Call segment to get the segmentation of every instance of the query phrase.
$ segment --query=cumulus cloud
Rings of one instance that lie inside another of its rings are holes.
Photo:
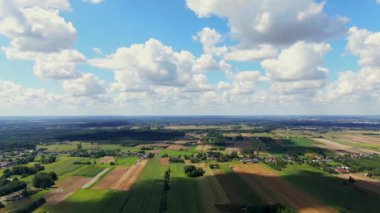
[[[321,41],[334,36],[343,34],[345,30],[344,21],[338,18],[332,18],[322,11],[326,2],[316,3],[312,0],[290,0],[284,1],[279,4],[277,0],[270,0],[266,1],[258,0],[244,0],[240,1],[220,0],[210,0],[206,1],[200,0],[187,0],[187,6],[192,10],[200,17],[208,17],[213,15],[218,17],[227,18],[228,23],[232,37],[239,41],[241,46],[251,47],[260,44],[287,45],[301,40],[310,42]]]
[[[60,99],[56,95],[49,93],[44,90],[40,89],[35,89],[25,88],[22,86],[13,82],[0,80],[0,103],[1,103],[0,107],[11,106],[40,106],[49,105],[49,104],[53,105]]]
[[[259,45],[258,49],[240,50],[242,49],[231,49],[225,54],[224,58],[229,61],[236,61],[240,62],[251,61],[260,61],[262,60],[276,57],[278,53],[276,49],[275,50],[272,46],[266,45]]]
[[[36,53],[50,53],[70,48],[76,39],[76,30],[71,22],[66,22],[59,14],[59,10],[55,9],[47,9],[39,7],[18,7],[12,12],[6,12],[0,19],[0,34],[1,34],[7,37],[11,40],[9,47],[3,48],[8,58],[24,59]]]
[[[205,69],[211,69],[216,66],[215,61],[213,61],[212,57],[205,55],[198,59],[189,52],[187,51],[182,51],[176,52],[170,47],[163,44],[159,41],[154,39],[150,39],[143,44],[135,44],[129,47],[120,48],[114,53],[105,58],[94,59],[89,61],[91,65],[101,68],[113,70],[115,74],[115,78],[118,83],[122,84],[125,89],[131,89],[136,90],[140,88],[144,90],[150,86],[165,86],[182,87],[189,83],[193,78],[195,73],[200,73]]]
[[[379,52],[380,46],[380,32],[374,33],[365,29],[359,29],[356,27],[351,27],[348,32],[348,41],[347,48],[351,53],[359,58],[359,64],[363,66],[374,67],[380,67],[380,50]]]
[[[243,71],[236,73],[233,78],[233,82],[231,84],[230,93],[236,95],[252,95],[261,77],[261,76],[260,72],[256,71]]]
[[[362,66],[360,70],[356,72],[350,71],[344,71],[339,73],[339,77],[337,81],[330,84],[325,91],[321,91],[316,99],[318,101],[324,102],[338,100],[352,102],[365,99],[380,100],[380,56],[379,52],[380,44],[380,32],[371,32],[365,29],[360,29],[356,27],[352,27],[349,31],[347,41],[348,41],[346,49],[352,54],[358,57],[358,63]]]
[[[72,96],[93,96],[102,94],[106,93],[106,83],[98,78],[98,77],[91,73],[84,73],[78,78],[71,80],[65,80],[63,83],[63,88],[65,92]]]
[[[221,47],[217,47],[218,44],[222,42],[223,38],[222,35],[215,30],[208,27],[205,27],[193,37],[193,39],[199,41],[203,46],[204,55],[205,54],[210,55],[214,55],[219,56],[223,54],[227,51],[227,47],[223,46]]]
[[[41,79],[63,79],[74,78],[79,76],[78,72],[75,68],[76,63],[80,63],[85,61],[85,57],[80,53],[72,48],[77,36],[77,32],[72,23],[67,21],[60,15],[60,11],[70,9],[70,5],[68,1],[64,0],[12,0],[6,1],[0,0],[0,34],[10,39],[9,45],[1,48],[8,59],[18,59],[34,61],[34,74]]]
[[[40,54],[36,57],[35,61],[34,70],[34,74],[38,77],[42,79],[70,79],[78,77],[81,74],[75,69],[76,63],[81,63],[85,61],[85,57],[79,52],[74,50],[64,50],[58,53],[44,54]]]
[[[266,70],[269,78],[274,81],[289,81],[312,80],[321,80],[326,79],[327,69],[322,67],[323,59],[325,54],[331,49],[329,45],[324,43],[316,44],[318,43],[311,43],[299,42],[286,49],[282,50],[277,59],[269,59],[265,60],[261,63],[262,67]]]

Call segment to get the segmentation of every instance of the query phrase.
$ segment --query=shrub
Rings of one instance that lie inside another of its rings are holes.
[[[184,170],[188,177],[197,177],[202,176],[206,173],[205,172],[202,168],[196,168],[196,167],[192,165],[188,165],[184,167]]]
[[[32,212],[44,204],[47,201],[43,198],[40,198],[22,207],[12,211],[10,212],[14,213],[28,213]]]
[[[0,186],[0,196],[7,195],[13,192],[19,191],[20,190],[26,188],[27,184],[23,182],[19,181],[11,181],[4,185]]]

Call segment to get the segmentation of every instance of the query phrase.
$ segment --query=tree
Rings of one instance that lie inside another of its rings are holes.
[[[184,170],[188,177],[197,177],[202,176],[206,173],[205,172],[202,168],[196,168],[196,167],[192,165],[188,165],[184,167]]]
[[[81,150],[82,148],[82,143],[78,143],[80,144],[77,144],[77,150]]]
[[[12,175],[12,171],[8,168],[3,171],[3,176],[6,178],[10,177]]]
[[[35,175],[33,181],[33,185],[38,188],[42,188],[45,189],[50,187],[54,185],[55,184],[53,179],[50,174],[43,172]]]
[[[49,174],[54,181],[58,180],[58,176],[57,175],[55,172],[50,172]]]

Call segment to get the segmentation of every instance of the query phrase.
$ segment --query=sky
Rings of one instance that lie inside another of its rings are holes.
[[[289,0],[283,1],[273,0],[26,0],[0,0],[0,116],[35,115],[380,115],[380,0]]]

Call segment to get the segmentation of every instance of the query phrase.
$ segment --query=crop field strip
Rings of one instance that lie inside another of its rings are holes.
[[[119,212],[120,208],[122,207],[123,203],[129,192],[125,191],[103,190],[81,189],[75,192],[62,202],[57,205],[41,208],[35,212],[39,213],[43,213],[50,212],[54,213],[77,212],[99,213],[108,212]]]
[[[170,188],[168,192],[168,208],[166,212],[171,213],[176,213],[180,212],[187,213],[199,212],[203,212],[200,198],[198,195],[197,185],[197,181],[192,178],[187,177],[184,171],[184,165],[186,164],[180,163],[175,163],[170,165],[171,173],[170,184]]]
[[[199,165],[206,171],[205,176],[197,178],[197,183],[199,195],[200,199],[201,198],[203,210],[206,212],[210,213],[215,212],[213,213],[217,213],[220,211],[216,209],[215,204],[225,204],[230,203],[229,199],[226,194],[222,187],[218,181],[215,177],[212,170],[209,168],[203,163]]]
[[[305,192],[299,189],[277,175],[274,171],[259,164],[250,164],[248,165],[238,165],[233,168],[235,172],[241,176],[243,180],[247,182],[250,187],[256,192],[265,203],[272,204],[279,203],[291,206],[297,209],[301,213],[310,213],[314,212],[325,213],[332,213],[336,212],[335,210],[326,206]]]
[[[372,193],[366,193],[352,186],[344,185],[342,179],[336,177],[320,171],[312,167],[304,165],[291,165],[280,172],[280,175],[289,182],[312,195],[328,205],[339,210],[343,207],[347,209],[348,208],[355,212],[378,213],[378,209],[380,209],[380,196]]]
[[[99,173],[94,177],[87,183],[82,187],[82,189],[86,189],[89,188],[102,178],[102,176],[106,174],[110,169],[111,168],[105,168],[104,170]]]
[[[163,184],[163,177],[165,170],[169,167],[160,166],[159,158],[155,158],[150,160],[147,164],[136,182],[131,189],[128,198],[127,198],[123,207],[119,212],[158,212],[160,204],[160,199],[162,194]]]

